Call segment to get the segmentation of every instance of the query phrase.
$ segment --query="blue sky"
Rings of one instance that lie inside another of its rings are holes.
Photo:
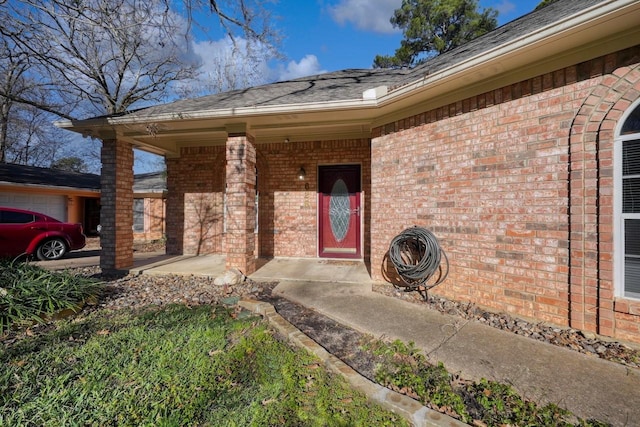
[[[394,10],[401,6],[402,0],[280,0],[270,6],[278,18],[277,25],[284,35],[282,49],[287,58],[279,71],[283,77],[296,77],[349,68],[370,68],[376,54],[393,54],[402,39],[401,33],[393,28],[389,22]],[[533,10],[541,0],[483,0],[479,2],[481,8],[491,7],[499,11],[499,25],[513,20]]]

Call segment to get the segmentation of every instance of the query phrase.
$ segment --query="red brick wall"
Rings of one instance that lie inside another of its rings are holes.
[[[630,311],[621,303],[616,304],[625,315],[614,315],[612,286],[612,123],[602,124],[603,119],[624,91],[620,86],[629,86],[635,72],[636,91],[627,90],[625,98],[637,98],[638,48],[634,48],[472,97],[377,128],[372,141],[372,210],[371,228],[372,272],[375,279],[383,279],[380,271],[390,240],[404,228],[416,225],[428,228],[437,235],[451,262],[449,279],[431,291],[456,300],[469,301],[498,310],[562,325],[573,325],[605,334],[623,336],[623,325],[635,323],[635,332],[623,337],[640,340],[638,315],[629,319]]]
[[[604,69],[599,84],[586,98],[575,118],[570,136],[572,157],[571,168],[571,207],[572,239],[578,243],[571,246],[570,262],[572,274],[570,280],[571,302],[571,326],[597,331],[602,334],[640,342],[640,301],[615,296],[614,271],[614,229],[616,225],[613,200],[614,174],[613,154],[615,129],[623,115],[640,96],[640,49],[636,48],[598,59],[596,64]]]
[[[105,270],[118,270],[133,266],[133,235],[132,231],[133,219],[133,150],[131,144],[116,140],[103,140],[101,155],[102,162],[101,181],[101,202],[100,223],[102,228],[101,235],[101,243],[102,249],[100,259],[100,265]]]
[[[224,253],[223,214],[225,171],[225,156],[224,145],[215,147],[196,147],[182,148],[180,158],[167,158],[167,214],[166,218],[167,254],[191,254]]]
[[[255,231],[256,219],[255,206],[256,184],[256,152],[252,137],[243,135],[239,136],[229,136],[226,145],[226,225],[225,237],[227,253],[226,262],[227,268],[237,268],[245,274],[250,274],[254,272],[256,267],[255,240]]]
[[[364,257],[368,259],[370,196],[370,144],[368,139],[352,139],[354,140],[320,141],[262,144],[257,146],[258,156],[258,188],[260,192],[259,212],[259,256],[317,257],[317,170],[319,165],[344,164],[361,164],[364,218]],[[303,182],[298,179],[297,174],[301,166],[306,170],[306,178]]]

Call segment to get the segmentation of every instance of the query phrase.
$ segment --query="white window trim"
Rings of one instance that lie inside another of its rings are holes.
[[[621,130],[624,123],[631,114],[640,104],[640,98],[628,108],[618,122],[615,130],[614,149],[614,222],[613,227],[614,253],[614,296],[627,299],[640,300],[640,295],[631,295],[625,294],[625,240],[623,223],[625,219],[640,219],[640,213],[634,214],[622,214],[622,207],[623,198],[622,189],[622,146],[624,141],[640,140],[640,133],[625,135],[621,135]]]

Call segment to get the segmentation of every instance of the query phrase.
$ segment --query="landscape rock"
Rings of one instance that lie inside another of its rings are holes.
[[[71,270],[72,272],[87,277],[92,277],[103,281],[105,285],[103,292],[92,306],[97,309],[111,309],[134,308],[152,305],[184,304],[190,306],[219,303],[222,299],[234,296],[255,298],[256,294],[262,293],[276,285],[270,282],[255,282],[248,280],[247,286],[214,286],[214,279],[202,276],[164,275],[127,275],[123,277],[111,277],[104,275],[99,267],[88,267]]]
[[[222,273],[224,274],[218,277],[214,280],[214,285],[219,286],[234,286],[244,282],[246,278],[242,272],[236,268],[232,268]]]

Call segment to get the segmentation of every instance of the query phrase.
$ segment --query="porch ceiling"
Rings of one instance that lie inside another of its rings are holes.
[[[374,109],[362,110],[350,110],[303,113],[298,112],[264,115],[249,115],[232,119],[227,116],[216,118],[194,118],[172,121],[128,123],[118,127],[116,136],[131,143],[137,148],[170,156],[178,154],[181,147],[195,146],[224,145],[227,139],[230,127],[237,125],[242,127],[255,138],[255,143],[278,142],[287,141],[291,142],[315,140],[359,138],[369,138],[375,114]]]

